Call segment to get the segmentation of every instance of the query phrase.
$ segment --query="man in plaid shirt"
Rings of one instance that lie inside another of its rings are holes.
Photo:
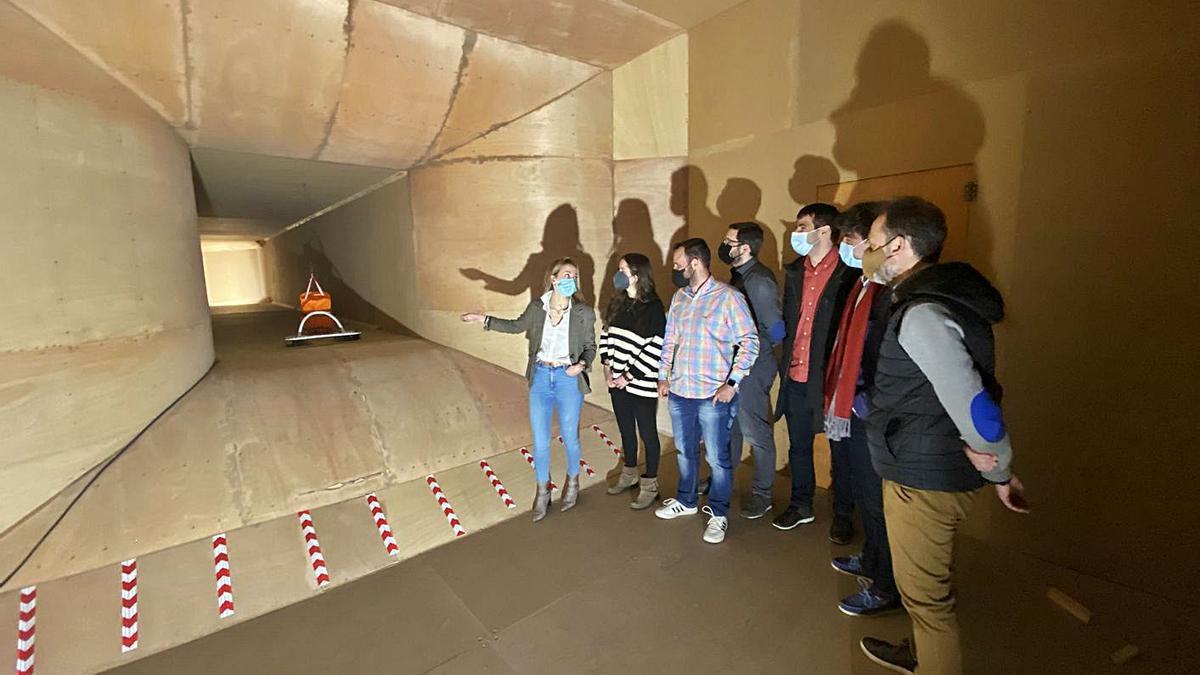
[[[708,503],[703,509],[710,517],[703,537],[705,542],[722,543],[728,525],[727,516],[732,489],[733,468],[729,444],[730,430],[736,416],[737,383],[749,373],[759,351],[757,329],[743,293],[710,276],[711,251],[702,239],[692,238],[678,244],[673,251],[673,280],[678,289],[668,311],[659,375],[659,396],[668,398],[680,475],[676,498],[667,500],[655,513],[659,518],[670,519],[697,513],[697,482],[699,470],[699,444],[702,437],[712,474]]]

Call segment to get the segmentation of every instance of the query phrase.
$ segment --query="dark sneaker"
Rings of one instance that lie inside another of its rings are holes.
[[[901,609],[901,603],[900,598],[878,592],[869,581],[860,579],[861,591],[842,600],[838,606],[839,610],[850,616],[876,616],[894,612]]]
[[[830,528],[829,537],[830,541],[839,545],[846,545],[850,543],[854,535],[854,529],[852,520],[848,517],[835,515]]]
[[[743,506],[740,513],[743,518],[750,519],[758,519],[762,517],[771,510],[773,505],[771,499],[759,494],[752,494],[749,500]]]
[[[697,493],[700,496],[706,495],[709,491],[711,483],[711,478],[703,478],[698,482]]]
[[[811,523],[816,519],[810,506],[798,506],[789,505],[785,511],[773,520],[773,526],[781,530],[790,530],[801,524]]]
[[[905,639],[898,645],[894,645],[885,641],[870,637],[864,637],[860,642],[861,649],[870,660],[895,672],[906,673],[912,675],[917,667],[917,662],[909,639]]]
[[[862,559],[860,554],[856,554],[850,556],[840,557],[836,557],[830,562],[833,569],[842,573],[864,579],[870,579],[862,565]]]

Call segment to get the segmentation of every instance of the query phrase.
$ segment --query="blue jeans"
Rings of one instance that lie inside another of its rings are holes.
[[[730,432],[737,413],[737,397],[727,403],[713,404],[712,398],[700,399],[684,398],[671,393],[668,400],[680,475],[676,497],[679,502],[688,507],[695,507],[697,503],[697,485],[699,470],[699,445],[702,438],[705,445],[705,458],[711,469],[712,475],[707,504],[716,516],[726,516],[731,498],[733,470],[730,449]]]
[[[538,364],[530,391],[530,421],[534,444],[535,471],[540,484],[550,481],[550,456],[552,416],[557,406],[559,428],[567,453],[567,476],[578,475],[581,454],[578,430],[584,397],[579,388],[578,377],[566,374],[564,367],[549,367]]]

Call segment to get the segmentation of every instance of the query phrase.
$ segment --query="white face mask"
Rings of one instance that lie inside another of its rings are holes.
[[[791,245],[798,255],[805,256],[811,251],[815,244],[809,241],[809,235],[813,232],[802,232],[796,231],[791,234]]]
[[[842,240],[839,247],[839,254],[844,264],[852,268],[861,269],[863,266],[861,259],[854,256],[854,250],[857,246],[851,245]]]

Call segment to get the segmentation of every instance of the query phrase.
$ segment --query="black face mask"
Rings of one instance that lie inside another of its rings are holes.
[[[677,270],[673,270],[672,279],[675,286],[679,288],[683,288],[689,286],[689,280],[684,275],[684,270],[675,269]]]
[[[724,242],[719,245],[718,252],[718,258],[724,263],[728,265],[732,265],[734,261],[732,253],[732,246]]]

